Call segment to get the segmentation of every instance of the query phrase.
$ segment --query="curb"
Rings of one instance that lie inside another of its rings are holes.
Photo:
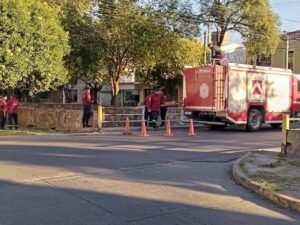
[[[237,184],[241,185],[264,197],[265,198],[286,208],[294,210],[298,212],[300,212],[300,199],[295,198],[269,190],[258,183],[249,178],[246,174],[242,172],[240,167],[240,163],[244,161],[251,153],[249,153],[237,160],[233,163],[232,172],[233,178]]]

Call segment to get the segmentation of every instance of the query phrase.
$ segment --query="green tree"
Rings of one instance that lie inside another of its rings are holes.
[[[69,49],[68,40],[68,35],[61,25],[57,10],[52,8],[45,2],[38,0],[2,0],[0,3],[0,85],[0,89],[15,88],[19,88],[23,90],[28,90],[30,94],[51,89],[67,82],[68,76],[64,66],[64,58],[68,53]]]
[[[181,35],[185,37],[192,38],[199,37],[201,33],[200,34],[199,19],[189,16],[190,9],[195,5],[187,1],[177,0],[142,0],[141,2],[151,15],[156,19],[157,23],[162,24],[169,29],[176,33]]]
[[[218,34],[218,39],[217,43],[220,47],[224,40],[225,34],[230,31],[234,31],[240,33],[244,39],[246,44],[249,56],[252,57],[259,54],[267,55],[274,52],[280,40],[279,37],[279,20],[277,15],[272,10],[270,6],[269,0],[241,0],[237,1],[227,0],[198,0],[200,11],[199,15],[192,15],[202,23],[209,23],[214,24]]]
[[[162,12],[172,18],[176,18],[172,25],[180,24],[187,28],[196,26],[194,24],[203,25],[211,24],[211,26],[218,35],[217,45],[221,46],[224,40],[226,33],[231,32],[236,32],[241,34],[247,48],[248,54],[249,57],[253,58],[257,55],[268,55],[274,52],[280,40],[279,35],[279,25],[280,25],[278,16],[272,11],[269,0],[177,0],[173,1],[165,0],[144,0],[149,5],[158,12]],[[193,33],[189,31],[188,35],[193,35]],[[180,30],[189,30],[185,28]]]
[[[160,57],[156,63],[154,67],[148,67],[148,65],[144,65],[137,70],[137,76],[139,80],[153,88],[165,87],[170,94],[175,93],[176,86],[182,82],[182,72],[185,66],[199,66],[204,64],[204,46],[200,43],[194,39],[182,38],[178,38],[171,46],[169,45],[168,51],[162,51]]]
[[[71,50],[69,55],[65,58],[66,64],[70,77],[70,83],[77,83],[78,80],[84,81],[88,87],[90,86],[94,95],[94,100],[96,101],[97,92],[101,90],[107,79],[107,72],[104,68],[103,61],[103,49],[97,30],[96,24],[94,23],[92,15],[96,1],[92,0],[67,0],[63,1],[59,0],[46,0],[52,6],[60,9],[61,20],[65,30],[69,32]]]
[[[164,24],[159,24],[154,17],[150,15],[148,11],[135,4],[135,1],[125,0],[123,1],[99,1],[97,13],[93,15],[94,21],[101,41],[99,43],[103,49],[103,64],[110,80],[112,95],[112,104],[115,104],[116,97],[119,91],[119,84],[121,76],[129,76],[135,69],[141,65],[147,65],[150,67],[155,65],[157,60],[161,55],[161,51],[166,51],[175,39],[175,35],[167,29]]]

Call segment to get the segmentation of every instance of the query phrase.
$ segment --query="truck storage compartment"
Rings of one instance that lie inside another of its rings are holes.
[[[189,68],[184,70],[185,78],[186,90],[186,94],[185,109],[193,111],[224,111],[225,105],[225,82],[226,72],[225,68],[221,66],[216,66],[214,67],[210,66],[205,67]]]

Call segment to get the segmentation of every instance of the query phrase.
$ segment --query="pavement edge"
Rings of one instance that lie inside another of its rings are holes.
[[[251,153],[247,153],[246,155],[234,161],[232,168],[232,174],[233,178],[237,184],[241,185],[249,189],[265,198],[286,208],[294,210],[298,212],[300,212],[300,199],[295,198],[282,194],[275,192],[264,187],[250,178],[241,170],[240,165]]]

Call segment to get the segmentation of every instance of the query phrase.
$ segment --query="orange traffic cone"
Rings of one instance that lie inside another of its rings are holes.
[[[196,136],[194,129],[194,126],[193,119],[190,119],[190,124],[188,136]]]
[[[129,119],[127,116],[126,121],[125,128],[123,134],[126,135],[131,135],[132,134],[130,130],[130,124]]]
[[[147,134],[147,129],[146,128],[145,121],[143,118],[142,123],[142,128],[139,136],[142,137],[147,137],[151,135]]]
[[[174,135],[173,133],[172,135],[171,128],[170,121],[168,118],[167,123],[166,130],[164,136],[169,137],[175,136]]]

